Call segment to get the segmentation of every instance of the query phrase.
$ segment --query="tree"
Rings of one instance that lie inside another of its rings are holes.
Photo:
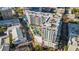
[[[72,11],[73,15],[74,13],[76,17],[79,17],[79,8],[73,8]]]
[[[77,47],[75,51],[79,51],[79,47],[78,49]]]
[[[79,8],[73,8],[72,11],[72,13],[77,13],[78,12],[79,14]]]
[[[4,32],[8,29],[6,27],[0,26],[0,32]]]
[[[36,45],[35,47],[35,51],[42,51],[43,49],[40,45]]]
[[[64,47],[64,51],[67,51],[68,50],[68,46],[66,44]]]
[[[13,44],[12,43],[12,35],[13,34],[9,33],[9,38],[10,46],[11,48]]]
[[[46,50],[50,51],[54,51],[54,48],[50,47]]]
[[[16,14],[16,16],[20,17],[24,16],[24,8],[19,7],[15,7],[14,9]]]

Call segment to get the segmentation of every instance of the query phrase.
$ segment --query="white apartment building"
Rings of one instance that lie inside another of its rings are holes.
[[[29,24],[33,24],[31,25],[37,28],[38,28],[38,26],[41,30],[42,35],[41,36],[35,35],[36,38],[36,36],[40,38],[42,39],[36,39],[36,41],[40,42],[38,41],[40,40],[41,43],[44,43],[44,46],[53,47],[55,48],[56,43],[56,39],[58,31],[58,27],[61,19],[61,17],[59,17],[59,16],[55,14],[55,15],[54,17],[52,13],[36,12],[27,10],[26,11],[26,15],[28,18]],[[34,29],[35,29],[35,28],[34,27]],[[37,29],[37,30],[38,30],[39,29]]]
[[[43,39],[46,46],[47,44],[47,46],[56,48],[57,44],[57,36],[59,33],[59,29],[58,31],[60,24],[60,22],[61,18],[56,16],[56,14],[54,18],[53,16],[50,21],[51,26],[44,26],[43,28],[44,38]]]

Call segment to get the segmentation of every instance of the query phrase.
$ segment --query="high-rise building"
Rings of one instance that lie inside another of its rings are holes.
[[[53,13],[43,12],[44,11],[40,12],[41,11],[37,12],[28,10],[26,10],[26,15],[28,18],[29,24],[32,24],[33,30],[35,30],[34,33],[37,33],[35,32],[40,33],[42,34],[38,37],[42,37],[41,40],[42,43],[43,41],[43,46],[46,46],[56,48],[58,38],[57,37],[61,35],[59,35],[60,31],[59,29],[61,28],[59,28],[60,24],[61,17],[56,14]],[[35,34],[35,37],[39,35]],[[39,27],[40,29],[41,30],[38,29]],[[39,41],[39,39],[36,40]],[[37,27],[37,31],[36,29]]]

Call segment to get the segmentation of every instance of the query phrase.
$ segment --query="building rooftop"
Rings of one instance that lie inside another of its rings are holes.
[[[7,20],[0,20],[0,25],[6,25],[15,24],[19,24],[20,23],[18,19],[9,19],[11,20],[5,19]]]
[[[0,7],[0,11],[11,9],[11,7]]]
[[[79,36],[79,24],[75,24],[69,23],[68,27],[69,25],[69,31],[70,35],[74,35]]]
[[[31,11],[40,12],[50,13],[54,13],[56,9],[54,6],[53,8],[47,7],[27,7],[29,8],[25,8]]]

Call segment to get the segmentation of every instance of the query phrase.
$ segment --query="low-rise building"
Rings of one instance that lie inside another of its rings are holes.
[[[0,18],[1,16],[0,20],[3,20],[10,19],[14,18],[13,13],[13,9],[9,7],[3,7],[1,8],[0,9]]]
[[[74,24],[70,23],[68,24],[69,30],[69,36],[68,49],[70,51],[74,51],[79,50],[79,24]]]
[[[12,43],[14,44],[18,44],[22,43],[26,41],[26,37],[24,37],[22,32],[19,26],[20,25],[15,25],[17,26],[12,26],[7,29],[7,35],[9,36],[11,33],[12,37]],[[9,35],[9,33],[10,33],[10,34]]]
[[[13,44],[19,44],[23,42],[25,42],[26,38],[27,37],[23,37],[23,34],[20,28],[18,27],[13,27],[12,32],[12,34]]]

